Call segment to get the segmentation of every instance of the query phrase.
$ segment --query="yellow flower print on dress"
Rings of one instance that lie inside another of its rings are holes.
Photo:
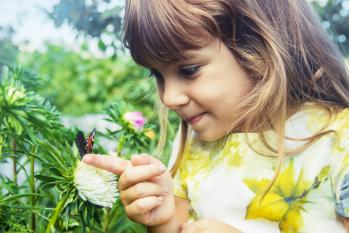
[[[278,176],[274,184],[268,193],[262,199],[265,188],[271,181],[271,179],[262,179],[258,180],[254,179],[245,179],[244,181],[251,191],[257,194],[256,195],[247,207],[246,215],[246,219],[255,219],[262,218],[270,220],[270,221],[279,222],[279,227],[282,232],[292,232],[294,233],[299,232],[304,223],[301,214],[304,204],[307,203],[307,196],[310,191],[317,188],[328,176],[329,172],[329,165],[323,168],[313,182],[304,180],[302,169],[300,172],[298,178],[296,178],[292,159],[287,166]]]
[[[223,155],[227,155],[229,156],[224,156],[224,160],[221,161],[221,162],[226,164],[230,167],[237,167],[241,166],[242,162],[242,157],[240,151],[241,147],[241,143],[237,140],[231,140],[227,142],[222,152]]]

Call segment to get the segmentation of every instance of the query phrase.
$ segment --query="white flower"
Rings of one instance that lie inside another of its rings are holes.
[[[100,169],[94,167],[87,164],[80,160],[75,171],[74,182],[80,196],[84,201],[88,201],[96,205],[106,207],[111,207],[116,202],[116,198],[119,194],[117,188],[117,184],[116,177],[113,173]]]

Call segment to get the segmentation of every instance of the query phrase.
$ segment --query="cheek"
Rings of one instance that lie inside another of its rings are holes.
[[[222,123],[226,124],[226,123],[231,121],[232,118],[234,118],[235,111],[238,105],[245,96],[249,94],[252,88],[250,84],[246,82],[244,85],[239,85],[234,82],[228,82],[224,82],[213,83],[201,88],[201,90],[207,90],[202,92],[201,97],[201,101],[200,103],[205,109],[211,113],[214,118],[219,119]],[[223,83],[224,85],[220,85]]]
[[[225,106],[229,106],[234,105],[241,101],[246,95],[250,93],[251,89],[250,85],[240,85],[233,82],[227,82],[221,81],[223,82],[213,83],[200,87],[196,93],[196,95],[201,97],[201,103],[208,103],[204,105],[217,106],[221,105]]]

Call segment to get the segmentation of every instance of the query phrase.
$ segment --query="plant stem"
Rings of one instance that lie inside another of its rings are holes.
[[[34,156],[30,156],[30,174],[31,172],[30,181],[30,187],[31,193],[35,193],[35,177],[34,179],[35,171],[35,158]],[[36,226],[35,219],[35,215],[32,211],[31,216],[31,228],[34,233],[35,231]],[[34,206],[36,201],[35,196],[31,197],[31,205]],[[33,147],[33,153],[35,153],[35,147]]]
[[[50,233],[51,227],[53,227],[57,220],[59,216],[59,215],[63,208],[68,198],[71,191],[72,190],[69,190],[65,197],[60,200],[57,205],[55,209],[53,214],[50,219],[47,227],[45,233]]]
[[[106,222],[103,228],[105,228],[102,230],[106,233],[110,232],[108,230],[110,223],[110,215],[111,209],[107,209],[106,218]]]
[[[117,150],[117,156],[121,156],[121,151],[122,151],[125,140],[125,136],[123,135],[122,135],[119,141],[118,147]]]
[[[13,143],[13,156],[14,154],[13,159],[13,180],[16,187],[17,185],[17,160],[15,152],[16,151],[17,143],[16,145],[16,141],[14,138]]]

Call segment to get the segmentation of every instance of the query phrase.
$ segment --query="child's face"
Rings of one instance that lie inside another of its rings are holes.
[[[181,118],[189,123],[200,139],[207,141],[214,141],[223,137],[231,130],[230,127],[237,104],[252,90],[252,83],[245,72],[239,65],[230,51],[220,40],[216,39],[200,49],[187,51],[191,58],[174,64],[169,64],[159,63],[155,65],[155,70],[153,71],[156,76],[160,97],[164,105],[178,113]]]

